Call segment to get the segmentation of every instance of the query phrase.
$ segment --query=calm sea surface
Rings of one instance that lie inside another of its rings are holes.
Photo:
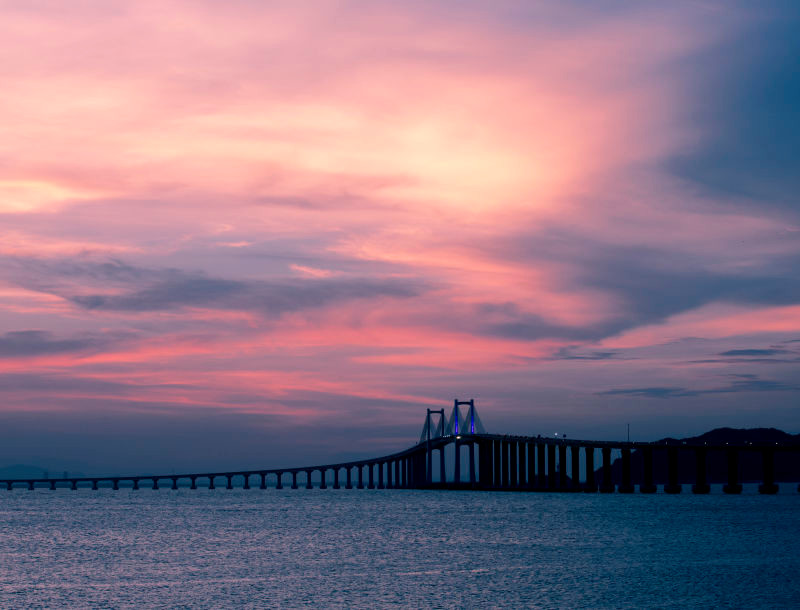
[[[309,605],[331,607],[714,607],[800,607],[800,496],[795,491],[774,496],[615,495],[329,490],[146,490],[0,491],[0,605],[4,607],[293,607]]]

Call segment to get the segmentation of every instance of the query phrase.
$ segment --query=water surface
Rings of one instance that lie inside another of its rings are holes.
[[[773,496],[620,495],[348,490],[119,490],[0,491],[0,606],[225,607],[259,606],[438,607],[573,607],[800,606],[800,495],[794,492]]]

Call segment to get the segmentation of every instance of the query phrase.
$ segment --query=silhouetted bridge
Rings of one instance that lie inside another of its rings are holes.
[[[759,490],[762,494],[777,494],[778,487],[775,481],[775,456],[785,452],[800,452],[800,445],[766,444],[721,445],[616,441],[600,441],[489,434],[483,428],[473,402],[456,400],[450,418],[446,420],[444,410],[428,410],[420,442],[405,450],[381,457],[305,467],[180,474],[63,478],[0,479],[0,487],[34,489],[40,487],[77,489],[107,487],[119,490],[120,484],[138,490],[142,484],[156,490],[166,481],[171,489],[178,489],[180,482],[189,483],[191,490],[200,487],[215,489],[219,484],[232,490],[235,479],[244,488],[313,488],[312,475],[319,473],[318,487],[322,489],[470,489],[474,490],[633,493],[637,482],[641,493],[654,493],[658,490],[653,477],[654,453],[666,453],[667,477],[663,492],[675,494],[683,490],[679,480],[679,452],[693,452],[696,469],[692,493],[708,494],[707,457],[711,452],[723,452],[727,457],[727,483],[722,487],[725,493],[736,494],[742,491],[739,475],[739,457],[742,452],[761,453],[763,475]],[[612,480],[612,449],[621,453],[621,482],[616,486]],[[631,459],[633,451],[642,453],[642,475],[636,483],[632,478]],[[600,456],[598,477],[595,459],[599,450]],[[462,418],[461,406],[468,407]]]

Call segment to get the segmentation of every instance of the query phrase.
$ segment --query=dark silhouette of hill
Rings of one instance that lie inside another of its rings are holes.
[[[667,438],[661,439],[658,443],[678,443],[687,447],[702,445],[719,445],[744,446],[751,444],[800,444],[800,434],[793,435],[774,428],[737,429],[731,428],[717,428],[699,436],[682,439]],[[783,452],[775,458],[775,482],[800,482],[800,452]],[[762,457],[760,451],[739,451],[739,482],[754,483],[762,481]],[[727,456],[725,451],[709,451],[707,457],[708,483],[727,483]],[[695,456],[693,451],[687,450],[678,453],[679,483],[690,484],[695,482],[696,474]],[[655,484],[663,484],[667,482],[667,460],[666,451],[655,450],[653,459],[654,479]],[[643,457],[641,451],[634,451],[631,456],[631,471],[633,482],[637,484],[642,481],[643,465]],[[622,461],[619,457],[612,464],[612,479],[616,485],[622,482]],[[601,469],[597,468],[596,473],[597,481],[602,480]]]

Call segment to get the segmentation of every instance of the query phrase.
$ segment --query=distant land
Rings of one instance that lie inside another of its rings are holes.
[[[63,479],[65,472],[70,477],[85,477],[84,473],[76,471],[53,471],[36,465],[15,464],[0,468],[0,479],[41,479],[45,478],[56,479]]]
[[[680,439],[664,438],[657,442],[684,443],[688,446],[695,445],[723,445],[727,443],[733,445],[773,443],[790,444],[800,444],[800,434],[793,435],[774,428],[735,429],[731,428],[717,428],[699,436]],[[745,483],[762,482],[762,460],[761,453],[757,451],[740,451],[739,456],[739,481]],[[800,453],[795,452],[787,453],[775,462],[775,482],[800,482]],[[723,451],[710,451],[707,456],[708,483],[727,483],[727,457]],[[695,459],[692,451],[680,451],[678,455],[679,465],[678,482],[685,484],[695,482]],[[665,451],[655,451],[653,460],[654,482],[662,485],[667,482],[667,459]],[[643,466],[642,452],[634,451],[631,456],[631,473],[633,481],[637,484],[642,480]],[[616,485],[622,482],[622,461],[619,457],[612,463],[612,480]],[[601,477],[601,469],[597,468],[596,477]]]

